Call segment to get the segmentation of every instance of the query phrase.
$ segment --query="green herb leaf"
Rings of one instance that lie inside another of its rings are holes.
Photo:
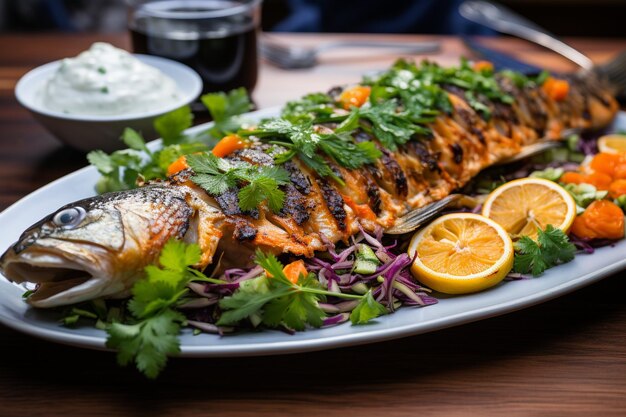
[[[184,106],[157,118],[154,123],[155,128],[161,137],[165,146],[173,144],[180,143],[185,140],[184,131],[192,126],[193,122],[193,114],[189,106]]]
[[[233,133],[240,129],[242,123],[237,116],[252,110],[252,104],[245,88],[239,88],[229,92],[228,94],[222,92],[206,94],[201,97],[202,102],[210,112],[214,122],[213,127],[209,130],[209,134],[214,138],[219,139],[228,134]]]
[[[284,107],[282,111],[282,117],[294,123],[307,121],[311,122],[317,119],[331,116],[333,114],[335,107],[332,99],[329,95],[322,93],[314,93],[303,96],[300,100],[288,102]]]
[[[135,150],[142,151],[146,152],[148,154],[152,154],[146,146],[145,141],[142,136],[138,132],[131,128],[126,127],[122,135],[122,139],[125,144],[130,148]]]
[[[387,309],[373,298],[371,290],[364,295],[364,296],[359,303],[351,313],[350,315],[350,319],[353,325],[364,324],[375,318],[388,313]]]
[[[547,269],[562,263],[570,262],[574,257],[576,249],[574,245],[570,243],[566,234],[561,230],[548,225],[545,231],[539,229],[537,241],[533,240],[527,236],[522,236],[515,244],[515,248],[514,271],[522,274],[532,273],[533,276],[539,276]]]
[[[138,369],[151,379],[155,379],[166,365],[168,355],[174,355],[180,353],[180,343],[178,337],[181,325],[186,320],[183,315],[170,309],[166,309],[153,316],[133,325],[114,323],[107,330],[108,336],[106,347],[118,350],[117,358],[120,365],[124,366],[134,360]]]
[[[151,378],[155,378],[165,365],[168,355],[179,353],[179,344],[178,335],[182,324],[186,321],[184,316],[174,310],[188,292],[186,288],[188,283],[196,279],[210,280],[201,273],[190,268],[200,260],[200,250],[198,245],[189,245],[172,239],[165,244],[159,257],[160,268],[151,264],[145,268],[145,277],[137,281],[131,290],[133,297],[128,303],[128,307],[134,318],[134,323],[113,323],[106,329],[108,334],[107,347],[118,350],[118,362],[124,366],[134,360],[138,369]]]
[[[240,210],[247,211],[253,209],[266,200],[269,207],[273,212],[277,212],[282,208],[284,200],[284,192],[280,190],[279,186],[286,185],[290,180],[289,174],[284,169],[274,166],[256,166],[246,163],[241,163],[236,166],[232,165],[226,160],[222,158],[218,158],[210,153],[200,155],[190,155],[187,159],[188,164],[194,171],[193,181],[214,196],[220,195],[228,190],[241,184],[242,186],[238,194]]]
[[[263,323],[271,327],[276,327],[283,324],[292,329],[297,330],[304,330],[307,324],[316,327],[321,327],[326,314],[319,308],[318,301],[321,295],[298,291],[290,291],[284,295],[273,299],[264,307],[263,318]],[[309,277],[303,277],[299,280],[298,285],[305,288],[312,287],[316,288],[319,284],[315,278]]]

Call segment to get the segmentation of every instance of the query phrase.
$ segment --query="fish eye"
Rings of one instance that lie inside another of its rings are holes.
[[[82,221],[86,214],[85,210],[81,207],[73,207],[62,210],[55,214],[53,220],[54,224],[65,229],[69,229],[75,227]]]

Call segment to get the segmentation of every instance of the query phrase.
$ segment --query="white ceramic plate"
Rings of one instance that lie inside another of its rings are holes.
[[[626,267],[626,240],[622,240],[613,247],[600,248],[594,255],[579,255],[572,262],[553,268],[540,277],[534,279],[506,282],[481,293],[461,296],[439,297],[439,303],[425,308],[404,307],[395,313],[379,318],[371,325],[353,326],[348,323],[328,328],[309,330],[292,335],[270,330],[252,333],[240,333],[223,337],[205,334],[194,336],[187,330],[181,337],[181,355],[191,357],[215,357],[263,355],[302,352],[368,343],[404,337],[462,324],[503,314],[543,302],[590,284]],[[57,180],[22,199],[0,214],[0,252],[4,250],[18,238],[21,232],[36,221],[68,202],[94,195],[93,187],[98,177],[96,170],[88,167]],[[61,326],[52,312],[32,309],[21,298],[24,289],[0,276],[0,322],[19,331],[56,342],[96,349],[104,349],[106,334],[92,327],[66,328]],[[626,129],[626,113],[619,113],[614,129]],[[277,113],[276,108],[250,114],[254,118],[267,117]]]

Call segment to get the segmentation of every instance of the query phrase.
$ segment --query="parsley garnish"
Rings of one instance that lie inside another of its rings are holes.
[[[240,161],[236,165],[223,158],[219,158],[209,152],[201,155],[187,155],[187,162],[194,172],[193,181],[213,196],[217,196],[232,188],[241,186],[238,193],[240,210],[247,211],[255,208],[265,200],[272,212],[278,212],[282,207],[284,199],[284,192],[280,190],[279,186],[288,184],[290,180],[288,172],[278,166],[256,166]]]
[[[525,235],[515,243],[515,248],[514,271],[523,274],[532,273],[533,276],[540,276],[545,270],[557,265],[571,261],[574,257],[576,249],[574,245],[570,243],[566,234],[561,230],[548,225],[544,231],[538,229],[538,236],[536,241]]]
[[[350,314],[350,319],[353,325],[368,323],[371,320],[380,316],[388,313],[387,309],[373,298],[371,290],[369,290],[363,297],[359,303]]]
[[[186,287],[189,282],[196,280],[216,282],[190,267],[200,261],[200,247],[194,244],[188,245],[179,241],[171,240],[163,246],[159,259],[160,267],[152,265],[145,267],[145,277],[135,283],[132,289],[132,298],[128,303],[128,307],[134,319],[128,324],[114,323],[107,327],[108,338],[105,346],[118,350],[117,359],[119,364],[125,366],[133,360],[136,364],[138,369],[150,378],[156,378],[167,362],[167,356],[177,354],[180,350],[179,333],[186,320],[184,316],[174,309],[188,292]]]
[[[378,104],[374,104],[370,106],[365,106],[361,108],[354,108],[353,112],[358,113],[360,117],[368,120],[372,125],[371,129],[373,133],[383,146],[392,151],[396,149],[410,140],[414,134],[427,134],[431,131],[425,127],[413,123],[407,112],[399,112],[398,109],[399,104],[396,100],[392,99]]]
[[[209,109],[215,122],[210,130],[197,135],[186,134],[185,130],[191,127],[193,122],[193,114],[189,106],[185,106],[157,118],[154,123],[154,127],[163,140],[163,148],[153,153],[149,150],[141,134],[129,128],[125,129],[121,139],[129,148],[108,154],[99,150],[90,152],[87,156],[88,161],[97,168],[102,176],[96,187],[98,193],[125,190],[135,188],[138,180],[148,180],[165,177],[168,166],[180,156],[208,150],[207,144],[214,143],[216,139],[221,139],[224,134],[236,131],[241,127],[241,121],[236,115],[249,111],[251,106],[245,89],[236,89],[227,94],[219,93],[204,95],[202,99]]]
[[[330,177],[341,183],[342,182],[333,171],[326,160],[317,152],[320,151],[332,158],[340,165],[350,169],[358,168],[366,164],[375,162],[381,154],[372,142],[356,143],[345,129],[338,129],[339,133],[325,134],[317,133],[309,120],[296,124],[286,119],[280,118],[275,118],[264,121],[255,130],[242,132],[241,133],[248,136],[255,136],[262,139],[270,139],[272,143],[279,144],[289,150],[275,158],[277,163],[282,163],[296,156],[303,162],[320,175],[326,177]]]
[[[223,92],[211,93],[202,96],[201,100],[210,112],[214,122],[213,126],[209,129],[208,133],[215,139],[220,139],[229,134],[236,132],[241,126],[241,121],[237,116],[250,111],[253,108],[245,88],[239,88],[231,91],[227,94]]]
[[[332,99],[329,95],[322,93],[315,93],[306,95],[299,100],[288,102],[282,110],[282,117],[294,123],[309,121],[311,122],[318,119],[332,116],[336,107]]]

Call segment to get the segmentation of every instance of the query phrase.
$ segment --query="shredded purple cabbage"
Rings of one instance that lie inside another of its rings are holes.
[[[581,238],[573,234],[569,236],[570,242],[575,245],[578,250],[587,254],[591,254],[594,253],[596,248],[607,246],[614,246],[617,242],[617,240],[607,239],[593,239]]]
[[[372,296],[379,302],[384,305],[392,312],[400,305],[415,306],[426,306],[438,303],[435,298],[427,294],[430,290],[418,284],[411,276],[408,268],[414,262],[405,252],[397,255],[391,250],[397,247],[397,241],[385,246],[382,242],[382,229],[376,230],[373,236],[361,229],[360,233],[353,237],[351,245],[338,252],[334,244],[327,242],[329,246],[328,252],[317,257],[306,260],[307,269],[318,274],[321,284],[325,286],[332,292],[334,288],[344,292],[353,292],[353,287],[361,285],[372,289]],[[381,263],[374,273],[369,275],[364,275],[353,272],[358,244],[364,244],[370,247]],[[322,307],[328,312],[343,312],[344,310],[331,307],[349,303],[338,299],[329,301]]]

